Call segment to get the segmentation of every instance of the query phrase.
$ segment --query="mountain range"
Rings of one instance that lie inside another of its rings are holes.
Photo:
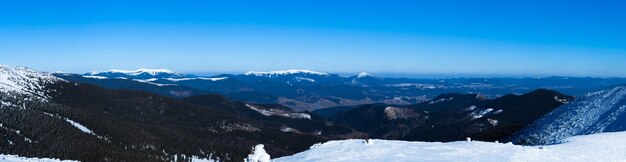
[[[306,70],[293,70],[266,72],[251,72],[236,75],[226,74],[208,77],[184,74],[162,69],[115,70],[82,74],[47,73],[28,68],[0,65],[0,153],[30,157],[40,157],[86,161],[195,161],[199,160],[242,161],[253,151],[279,157],[291,155],[308,149],[315,144],[332,140],[373,138],[412,141],[456,141],[468,138],[485,141],[500,141],[531,145],[540,145],[558,143],[570,136],[624,130],[624,99],[626,95],[621,78],[497,78],[481,79],[459,78],[433,79],[382,78],[363,73],[349,77]],[[587,90],[606,89],[595,92]]]
[[[577,96],[591,91],[595,91],[626,83],[626,78],[587,78],[565,77],[530,78],[452,78],[430,79],[392,78],[376,77],[367,73],[351,76],[345,76],[308,70],[292,70],[261,72],[252,71],[242,74],[224,74],[213,76],[200,76],[178,73],[170,70],[160,69],[140,69],[138,70],[114,70],[93,72],[81,74],[56,73],[55,76],[74,82],[93,84],[113,89],[130,89],[150,92],[169,97],[180,98],[210,94],[220,94],[234,100],[262,104],[278,103],[299,111],[321,109],[340,106],[353,106],[365,104],[381,103],[397,105],[409,105],[431,100],[441,94],[450,93],[474,93],[490,98],[500,97],[509,94],[524,94],[540,88],[555,90],[567,94]]]

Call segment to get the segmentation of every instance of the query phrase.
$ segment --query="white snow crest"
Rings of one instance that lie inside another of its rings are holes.
[[[270,156],[264,149],[264,145],[262,144],[260,144],[253,147],[252,152],[246,159],[243,160],[246,162],[270,162]]]

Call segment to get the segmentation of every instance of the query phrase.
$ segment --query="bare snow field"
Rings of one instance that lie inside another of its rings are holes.
[[[602,161],[603,162],[626,162],[626,132],[614,132],[572,137],[567,139],[567,142],[560,144],[544,146],[521,146],[517,145],[491,142],[470,141],[472,142],[462,141],[445,143],[435,142],[414,142],[383,140],[349,140],[331,141],[311,147],[309,150],[290,156],[273,159],[274,162],[293,162],[297,161],[318,162],[325,162],[329,161],[336,162],[348,161],[369,162],[389,161],[400,162],[417,162],[421,161],[436,162],[454,162],[459,161],[502,162],[506,161],[517,162],[571,162],[575,161],[586,162]]]

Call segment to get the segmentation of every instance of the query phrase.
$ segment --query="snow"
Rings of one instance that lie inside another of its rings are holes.
[[[494,126],[496,126],[497,125],[499,121],[497,120],[488,118],[487,121]]]
[[[450,101],[454,99],[454,97],[451,97],[447,99],[443,98],[442,98],[438,100],[432,100],[428,103],[430,104],[434,104],[447,101]]]
[[[467,111],[472,111],[476,108],[478,107],[473,105],[469,107],[463,110]]]
[[[301,161],[314,162],[331,161],[335,162],[352,161],[366,162],[391,161],[397,162],[412,161],[446,162],[467,161],[509,161],[513,162],[532,161],[561,161],[574,162],[578,161],[582,162],[597,161],[626,161],[626,132],[618,132],[616,133],[606,133],[574,137],[568,139],[568,142],[563,144],[543,146],[524,146],[514,145],[510,143],[506,144],[492,142],[470,141],[462,141],[445,143],[435,142],[416,142],[385,140],[372,140],[372,142],[367,142],[357,139],[334,141],[330,141],[314,147],[306,151],[290,156],[273,159],[274,162],[284,162]]]
[[[67,118],[65,118],[65,121],[69,122],[71,124],[75,127],[88,134],[95,135],[95,133],[86,127],[81,124]]]
[[[133,80],[141,82],[153,82],[159,80],[156,78],[150,78],[148,79],[133,79]]]
[[[192,162],[215,162],[215,160],[210,159],[200,158],[196,156],[192,156],[191,161]]]
[[[11,102],[0,101],[0,105],[5,106],[12,106],[15,104],[9,103]]]
[[[171,70],[165,69],[147,69],[141,68],[143,69],[133,70],[114,70],[116,69],[105,71],[96,71],[89,73],[92,75],[99,75],[107,73],[121,73],[129,75],[137,76],[138,75],[145,74],[156,75],[166,73],[164,74],[182,75],[182,74],[175,72]]]
[[[279,130],[282,132],[297,132],[297,130],[293,128],[287,127],[283,127]]]
[[[491,112],[495,109],[490,108],[486,108],[488,109],[476,110],[469,114],[469,115],[470,120],[479,119],[477,118],[482,118],[482,117],[490,112]]]
[[[260,144],[253,147],[252,153],[243,161],[250,162],[270,162],[270,156],[264,149],[264,145],[262,144]]]
[[[204,80],[217,81],[226,79],[229,77],[220,77],[212,78],[202,77],[199,77],[195,78],[165,78],[163,79],[175,82],[181,81],[196,80]]]
[[[554,96],[554,99],[559,102],[566,104],[569,102],[567,99],[563,99],[558,97],[559,96]]]
[[[315,80],[310,78],[300,77],[296,77],[294,78],[298,81],[302,81],[302,80],[311,82],[315,82]]]
[[[64,81],[48,73],[43,73],[29,68],[23,67],[14,67],[6,65],[0,65],[0,92],[14,92],[22,94],[32,95],[46,98],[45,93],[45,84],[51,84],[58,81]]]
[[[362,78],[370,76],[373,76],[365,72],[362,72],[358,74],[357,77],[358,78]]]
[[[281,71],[271,71],[267,72],[253,71],[246,72],[245,75],[265,76],[269,76],[269,77],[277,75],[281,75],[300,74],[304,74],[323,75],[328,75],[330,74],[308,70],[283,70]]]
[[[57,118],[62,119],[69,123],[76,128],[87,134],[95,136],[100,139],[102,139],[108,141],[109,141],[109,139],[105,137],[99,136],[85,126],[79,123],[69,119],[68,118],[64,118],[59,115],[47,113],[45,111],[44,114]],[[1,123],[0,125],[1,127]]]
[[[152,84],[158,86],[178,86],[175,84],[164,84],[156,83],[152,82],[158,80],[155,78],[149,78],[151,79],[133,79],[133,81],[135,81],[143,83]]]
[[[402,119],[406,119],[415,117],[419,116],[413,109],[405,108],[393,107],[389,106],[384,109],[385,114],[387,119],[391,120]]]
[[[109,79],[107,77],[101,76],[82,76],[85,78],[100,79]]]
[[[69,160],[64,160],[45,158],[36,158],[26,157],[22,157],[15,155],[10,155],[0,154],[0,161],[5,162],[72,162]]]
[[[283,112],[278,111],[280,110],[269,109],[271,110],[266,110],[253,105],[247,104],[246,105],[247,107],[265,116],[279,116],[288,118],[301,119],[307,119],[311,120],[311,116],[309,114],[303,113],[299,113]]]
[[[19,136],[22,137],[25,142],[32,143],[33,141],[29,138],[20,133],[21,131],[9,128],[4,126],[3,123],[0,123],[0,128],[5,129],[5,130],[13,132]]]

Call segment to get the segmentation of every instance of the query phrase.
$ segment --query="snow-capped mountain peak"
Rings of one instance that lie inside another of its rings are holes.
[[[362,72],[358,74],[357,77],[357,78],[372,77],[372,75],[368,73],[364,72]]]
[[[133,79],[138,79],[161,78],[178,78],[187,77],[188,75],[183,74],[166,69],[145,69],[141,68],[143,69],[131,70],[114,70],[100,71],[96,71],[89,73],[84,74],[84,76],[98,76],[110,78],[114,78],[121,77]]]
[[[50,84],[59,81],[63,80],[50,74],[37,71],[36,70],[24,67],[16,67],[5,65],[0,65],[0,92],[16,92],[22,94],[36,95],[42,97],[46,95],[44,93],[46,84]]]
[[[324,75],[322,76],[330,75],[327,73],[320,72],[309,70],[299,70],[293,69],[291,70],[273,71],[266,72],[256,71],[250,71],[245,73],[245,75],[265,76],[287,75],[296,74],[305,74],[320,75]]]
[[[182,75],[182,74],[175,72],[171,70],[165,69],[147,69],[141,68],[143,69],[133,70],[118,70],[114,69],[106,71],[96,71],[89,73],[92,75],[98,75],[106,73],[120,73],[128,75],[135,75],[147,74],[152,75],[167,74],[178,75]]]

